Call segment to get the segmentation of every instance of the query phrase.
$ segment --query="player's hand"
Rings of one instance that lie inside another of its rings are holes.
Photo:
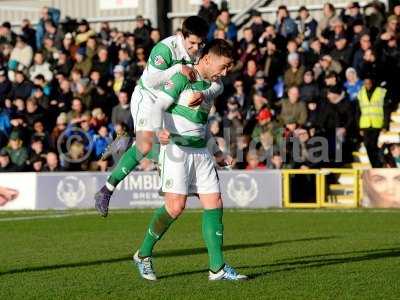
[[[199,105],[204,101],[205,97],[203,93],[199,92],[194,92],[189,96],[188,103],[189,107],[194,107]]]
[[[225,155],[224,159],[225,165],[226,166],[231,167],[233,164],[233,157],[229,155]]]
[[[170,133],[167,129],[163,129],[161,130],[160,130],[158,134],[158,138],[159,140],[162,145],[166,145],[169,144],[170,140]]]
[[[196,77],[196,75],[195,70],[191,67],[184,65],[182,65],[181,72],[184,76],[185,76],[191,81],[195,81]]]

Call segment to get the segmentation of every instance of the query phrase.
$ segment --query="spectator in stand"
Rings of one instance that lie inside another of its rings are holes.
[[[18,131],[14,131],[10,134],[9,141],[9,145],[4,148],[10,159],[13,165],[15,165],[16,169],[19,171],[25,171],[26,167],[26,163],[29,157],[28,151],[26,147],[23,146],[23,143],[22,138],[19,132]]]
[[[31,81],[33,81],[36,76],[40,74],[41,76],[42,74],[47,82],[51,81],[53,77],[53,73],[50,68],[50,64],[44,60],[44,57],[42,52],[39,51],[35,53],[34,58],[34,62],[32,66],[30,67],[29,72]]]
[[[296,19],[298,30],[300,38],[302,41],[302,48],[306,49],[307,50],[309,46],[309,42],[315,38],[318,24],[316,20],[310,15],[309,11],[305,6],[301,6],[298,11],[299,15]]]
[[[15,76],[14,76],[16,71],[20,71],[24,72],[28,69],[31,64],[33,56],[33,51],[31,47],[27,44],[25,38],[19,35],[16,40],[16,44],[14,49],[12,50],[10,58],[8,63],[9,77],[11,81],[14,81]]]
[[[301,125],[305,124],[307,117],[307,111],[305,103],[299,101],[299,90],[297,86],[293,86],[288,89],[288,98],[283,100],[279,103],[281,107],[281,112],[279,116],[279,119],[282,124],[288,124],[289,120],[294,120],[295,123]]]
[[[109,53],[106,47],[102,46],[99,46],[97,50],[97,56],[94,57],[93,62],[93,70],[95,70],[99,72],[102,79],[107,80],[111,78],[112,74],[112,65],[108,59]]]
[[[8,78],[6,70],[4,68],[0,68],[0,107],[2,107],[4,103],[3,102],[8,94],[10,93],[12,87],[12,83],[11,82]]]
[[[217,18],[219,14],[219,10],[217,4],[210,0],[202,0],[202,4],[200,7],[198,14],[198,16],[202,17],[205,21],[206,20],[209,25],[216,21]]]
[[[360,132],[372,167],[377,168],[382,167],[382,162],[380,149],[378,147],[378,140],[381,130],[385,127],[387,120],[385,120],[385,106],[388,101],[386,89],[378,86],[373,75],[367,75],[364,80],[364,84],[359,93],[357,99],[358,116]]]
[[[92,67],[92,60],[86,56],[86,48],[82,47],[80,47],[77,51],[75,55],[75,58],[76,62],[73,68],[75,70],[79,70],[81,71],[83,76],[85,77],[89,77],[88,76]]]
[[[131,114],[129,100],[127,91],[123,90],[121,90],[118,94],[118,98],[119,104],[113,108],[112,113],[111,121],[114,126],[119,123],[122,123],[127,125],[130,130],[133,130],[133,122]]]
[[[47,172],[58,172],[63,171],[63,169],[59,164],[59,162],[57,154],[54,152],[48,152],[46,156],[46,162],[42,170],[42,171]]]
[[[255,41],[258,41],[261,36],[265,30],[267,26],[271,25],[267,22],[268,21],[263,20],[262,16],[260,12],[256,10],[253,10],[251,13],[251,23],[250,28],[252,31],[253,36]]]
[[[344,83],[344,87],[346,90],[346,92],[349,96],[349,100],[352,101],[356,101],[357,99],[358,92],[359,92],[363,84],[362,80],[359,79],[356,70],[353,68],[348,68],[345,73],[346,78],[346,82]]]
[[[136,25],[135,29],[133,33],[135,37],[135,45],[140,45],[146,48],[150,43],[150,36],[151,26],[145,24],[145,19],[140,15],[138,15],[135,20],[136,24]]]
[[[2,149],[0,149],[0,173],[3,172],[15,172],[20,171],[20,167],[19,169],[18,166],[14,165],[11,160],[7,150],[4,148]]]
[[[290,16],[286,6],[285,5],[281,5],[282,6],[279,6],[276,15],[277,13],[277,19],[275,23],[275,28],[277,32],[288,40],[289,40],[296,37],[298,33],[298,29],[296,23]]]
[[[333,50],[330,53],[332,59],[340,63],[343,70],[350,66],[351,62],[352,52],[353,52],[352,48],[347,45],[347,40],[345,36],[344,35],[340,35],[335,37]]]
[[[3,22],[0,27],[0,44],[11,44],[13,47],[16,43],[17,37],[17,35],[12,31],[10,22],[6,22]]]
[[[343,150],[343,156],[344,162],[349,162],[352,148],[350,144],[353,133],[354,123],[353,110],[345,92],[340,85],[335,85],[337,86],[330,87],[327,94],[327,101],[319,113],[321,113],[318,125],[324,130],[323,134],[327,138],[329,145],[329,155],[331,163],[334,164],[334,159],[337,149],[338,140],[342,144]],[[343,162],[337,162],[336,166],[342,166]]]
[[[316,103],[320,102],[321,92],[319,87],[314,78],[314,73],[312,70],[308,70],[304,72],[303,78],[303,82],[300,87],[299,89],[300,93],[300,101],[307,102],[312,102]]]
[[[385,156],[385,162],[384,167],[387,168],[400,168],[400,143],[396,143],[392,144],[389,144],[387,147],[388,152]]]
[[[41,17],[36,28],[36,47],[37,49],[41,49],[43,45],[43,41],[45,34],[45,22],[49,20],[52,21],[55,26],[58,26],[60,19],[60,10],[53,8],[47,7],[43,7],[41,11]]]
[[[87,42],[90,37],[95,36],[96,33],[90,28],[89,24],[86,19],[82,19],[79,23],[78,25],[78,29],[77,33],[75,37],[75,41],[76,45],[80,46],[85,43]]]
[[[32,28],[32,25],[29,19],[24,19],[22,20],[21,29],[22,35],[26,41],[29,46],[35,51],[36,51],[36,30]]]
[[[370,35],[366,33],[361,36],[360,41],[359,49],[356,50],[353,56],[353,60],[352,67],[356,70],[357,74],[361,74],[361,70],[363,59],[367,50],[370,50],[372,46]]]
[[[328,31],[329,33],[331,21],[336,17],[336,10],[334,6],[330,3],[325,3],[323,7],[323,17],[319,20],[317,28],[317,36],[322,44],[327,44],[328,42],[327,38],[326,38]]]
[[[288,61],[289,67],[286,71],[284,75],[284,80],[285,86],[287,89],[293,86],[300,86],[303,82],[303,75],[305,71],[305,67],[300,64],[300,59],[298,53],[292,53],[288,55]]]
[[[256,150],[251,150],[247,153],[246,158],[247,163],[246,170],[262,170],[266,169],[266,165],[260,161],[258,154]]]
[[[215,22],[211,24],[209,31],[208,37],[208,41],[210,41],[214,39],[214,35],[215,31],[219,30],[223,30],[225,33],[225,39],[231,42],[235,42],[237,38],[237,29],[235,24],[231,22],[230,18],[230,14],[228,10],[221,10],[221,11]]]

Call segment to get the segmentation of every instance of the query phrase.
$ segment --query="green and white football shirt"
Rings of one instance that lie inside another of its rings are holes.
[[[193,63],[191,58],[185,49],[183,37],[181,34],[176,34],[161,41],[153,47],[146,67],[139,82],[141,86],[154,94],[164,84],[166,80],[170,79],[173,74],[181,71],[181,65],[192,65]],[[160,73],[160,70],[165,72]]]
[[[203,148],[207,146],[206,136],[207,132],[207,123],[209,113],[214,103],[214,99],[205,99],[198,107],[189,107],[189,95],[195,92],[207,90],[211,86],[211,82],[203,79],[198,75],[197,81],[191,82],[182,73],[176,73],[172,78],[165,83],[162,89],[163,97],[170,98],[166,100],[173,102],[165,112],[164,117],[164,127],[170,131],[172,142],[178,145],[196,148]]]

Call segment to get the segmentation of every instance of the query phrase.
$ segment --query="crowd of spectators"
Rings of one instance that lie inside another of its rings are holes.
[[[356,1],[340,12],[330,3],[324,4],[323,17],[316,21],[305,7],[301,7],[296,16],[292,16],[284,5],[278,8],[275,22],[271,24],[263,19],[259,12],[253,10],[248,25],[240,30],[230,20],[230,13],[208,0],[204,0],[198,14],[211,24],[207,39],[222,38],[232,43],[237,51],[232,72],[224,80],[225,91],[217,101],[209,121],[210,129],[221,149],[233,157],[235,168],[246,169],[312,168],[326,166],[342,167],[352,161],[351,153],[363,140],[373,167],[398,167],[400,163],[400,145],[394,144],[378,148],[376,135],[389,126],[389,114],[397,109],[400,89],[396,81],[400,74],[400,56],[399,37],[400,5],[395,6],[388,15],[381,2],[372,2],[362,9]],[[96,32],[86,20],[61,19],[58,9],[44,7],[38,25],[34,28],[29,20],[22,20],[20,35],[15,33],[7,21],[0,26],[0,171],[54,171],[107,170],[113,162],[100,160],[101,154],[116,135],[133,132],[129,101],[133,90],[146,65],[148,55],[154,45],[161,39],[160,31],[139,15],[131,32],[122,32],[104,22]],[[375,128],[359,128],[361,113],[359,102],[360,90],[365,87],[369,98],[381,85],[387,90],[384,101],[385,121]],[[140,169],[149,170],[155,165],[145,161],[140,165]]]

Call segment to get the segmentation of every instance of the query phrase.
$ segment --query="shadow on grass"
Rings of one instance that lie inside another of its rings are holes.
[[[400,246],[395,248],[379,249],[334,253],[331,253],[298,257],[287,260],[282,260],[278,263],[266,264],[262,265],[244,266],[240,267],[240,269],[247,269],[268,268],[265,270],[260,272],[249,274],[249,277],[253,279],[262,276],[266,276],[275,273],[285,272],[303,269],[314,268],[318,268],[333,265],[345,264],[366,261],[384,259],[389,258],[400,257]],[[330,258],[330,256],[342,256],[346,255],[347,257]]]
[[[7,271],[0,272],[0,276],[19,273],[21,273],[54,270],[66,268],[73,268],[116,263],[132,260],[132,256],[124,256],[122,257],[81,262],[60,264],[24,268],[7,270]],[[236,244],[224,246],[224,251],[230,251],[253,248],[260,248],[283,244],[302,242],[317,241],[338,238],[337,236],[327,236],[325,237],[319,237],[305,238],[290,240],[285,240],[270,242],[265,242],[246,244]],[[176,257],[193,255],[206,254],[207,252],[206,248],[188,248],[186,249],[181,249],[162,251],[156,252],[154,256],[157,257]],[[195,273],[204,272],[204,270],[199,270],[192,272],[187,272],[176,274],[176,276],[193,274]],[[164,276],[167,277],[171,277],[172,275]]]
[[[337,255],[353,255],[348,257],[334,258],[328,258],[312,259],[312,258],[313,256],[307,256],[311,259],[306,260],[302,259],[305,257],[299,257],[284,261],[283,260],[277,263],[259,265],[243,266],[237,267],[238,270],[244,270],[243,273],[248,275],[249,279],[254,279],[259,277],[268,276],[274,273],[286,272],[310,268],[317,268],[332,265],[344,264],[365,261],[382,259],[394,257],[400,257],[400,248],[379,249],[375,249],[360,251],[336,253],[331,253],[314,256],[318,257]],[[159,279],[198,274],[208,272],[207,268],[206,269],[198,270],[182,272],[160,276]],[[262,268],[266,269],[256,273],[246,273],[245,270],[252,269],[259,269]]]

